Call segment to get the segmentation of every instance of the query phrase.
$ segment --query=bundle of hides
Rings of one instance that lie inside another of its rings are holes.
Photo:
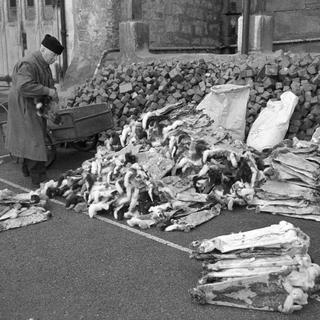
[[[11,191],[7,189],[2,189],[4,190],[0,190],[0,231],[3,231],[15,228],[17,228],[37,223],[48,220],[50,216],[50,211],[45,210],[46,200],[41,197],[36,192],[24,193],[16,194]]]
[[[303,305],[307,304],[309,295],[319,290],[320,278],[320,266],[312,262],[308,253],[309,237],[300,230],[288,222],[282,221],[279,224],[246,232],[221,236],[211,239],[192,242],[193,252],[191,257],[203,261],[203,275],[200,279],[198,286],[190,290],[192,298],[200,304],[212,304],[271,311],[277,311],[288,313],[302,309]]]
[[[88,211],[90,217],[100,214],[112,214],[114,218],[120,220],[125,218],[130,226],[146,228],[156,225],[163,230],[168,231],[179,230],[188,231],[220,214],[222,208],[232,209],[234,205],[244,205],[254,196],[254,188],[264,180],[264,175],[259,168],[253,155],[242,142],[232,140],[231,135],[223,129],[212,131],[212,119],[191,107],[176,103],[157,110],[142,114],[140,119],[132,118],[119,135],[114,132],[107,135],[103,145],[98,147],[94,158],[84,162],[81,168],[66,173],[58,181],[46,186],[45,194],[60,195],[66,198],[66,206],[77,211]]]
[[[257,189],[255,195],[249,202],[256,207],[258,212],[266,212],[313,220],[320,221],[320,207],[319,203],[320,195],[319,189],[320,161],[319,145],[311,141],[300,141],[296,138],[291,141],[286,140],[274,150],[265,162],[269,164],[265,171],[268,180]]]

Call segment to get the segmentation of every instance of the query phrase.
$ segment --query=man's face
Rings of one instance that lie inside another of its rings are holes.
[[[43,52],[43,57],[46,62],[50,65],[50,64],[54,63],[58,55],[50,50],[46,48],[45,49]]]

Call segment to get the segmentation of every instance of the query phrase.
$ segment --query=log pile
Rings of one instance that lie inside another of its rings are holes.
[[[299,97],[299,102],[292,117],[287,135],[287,138],[297,137],[301,140],[309,140],[313,133],[320,119],[320,88],[319,57],[307,54],[301,55],[280,52],[274,55],[260,59],[253,57],[245,58],[238,55],[228,61],[206,60],[202,59],[187,61],[157,61],[116,66],[112,65],[101,68],[97,75],[77,88],[73,96],[68,99],[67,107],[81,106],[93,103],[107,102],[111,105],[117,130],[122,130],[123,126],[129,123],[132,117],[137,117],[143,112],[156,110],[168,104],[173,104],[177,102],[198,104],[210,90],[212,86],[226,83],[243,84],[249,84],[251,88],[246,120],[246,134],[259,113],[265,106],[269,99],[279,99],[283,92],[290,90]]]
[[[319,204],[320,194],[319,190],[320,178],[320,160],[319,145],[311,141],[301,141],[295,138],[292,140],[285,140],[277,147],[265,161],[267,165],[265,172],[268,180],[257,188],[254,197],[248,202],[255,206],[258,212],[266,212],[291,216],[293,217],[320,221],[320,208]]]
[[[37,193],[33,192],[16,194],[8,189],[0,190],[0,232],[7,230],[21,227],[37,223],[48,220],[51,215],[50,211],[45,209],[46,201],[44,197],[40,197]]]
[[[191,257],[203,261],[203,274],[196,287],[189,291],[193,300],[201,304],[211,304],[287,313],[302,309],[308,302],[309,295],[319,290],[320,266],[312,262],[308,253],[309,237],[300,230],[288,222],[282,221],[278,224],[263,228],[192,242],[193,251]]]

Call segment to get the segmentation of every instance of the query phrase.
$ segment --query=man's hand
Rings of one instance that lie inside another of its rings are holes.
[[[48,95],[53,98],[57,95],[56,90],[57,89],[49,88],[49,94]]]
[[[56,89],[54,89],[50,88],[49,91],[49,96],[51,97],[53,101],[58,102],[59,100],[58,95]]]

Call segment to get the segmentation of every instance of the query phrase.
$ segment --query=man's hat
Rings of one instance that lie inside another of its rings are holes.
[[[64,49],[64,48],[58,40],[54,37],[48,34],[46,34],[41,44],[48,49],[57,54],[60,55]]]

